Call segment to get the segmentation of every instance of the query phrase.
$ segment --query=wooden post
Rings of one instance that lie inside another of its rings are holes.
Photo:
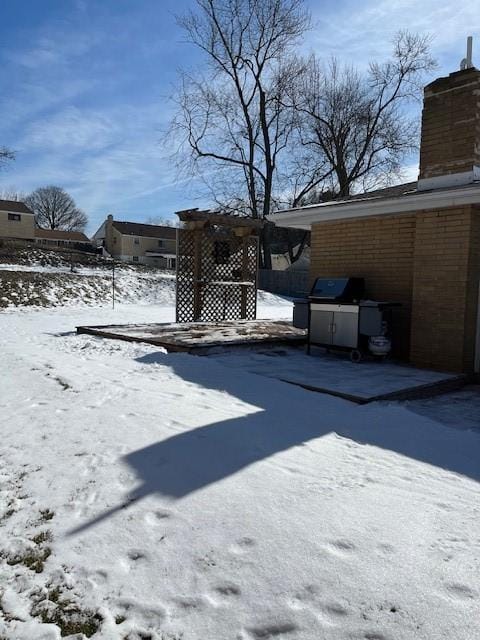
[[[244,236],[242,239],[242,269],[241,276],[242,282],[246,282],[248,279],[248,236]],[[247,315],[247,298],[248,294],[247,285],[242,284],[241,287],[241,319],[246,319]]]
[[[202,228],[194,228],[194,254],[193,277],[194,307],[194,314],[193,312],[194,321],[200,320],[202,309],[202,285],[201,281],[202,275],[202,257],[201,253],[202,237],[203,232]]]
[[[234,228],[234,234],[238,237],[242,237],[242,258],[241,281],[245,282],[249,280],[248,265],[248,256],[249,238],[252,231],[250,228],[246,227]],[[248,289],[247,285],[242,284],[240,285],[241,295],[241,319],[247,319],[247,309]]]

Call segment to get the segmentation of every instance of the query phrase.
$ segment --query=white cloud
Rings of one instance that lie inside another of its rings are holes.
[[[28,126],[24,137],[21,143],[21,148],[30,149],[42,148],[48,151],[58,152],[62,150],[78,151],[82,150],[89,151],[102,148],[114,142],[121,133],[120,123],[116,122],[104,114],[89,110],[82,110],[74,106],[70,106],[43,119],[38,119]]]
[[[407,29],[411,31],[433,36],[432,47],[433,54],[438,57],[442,73],[451,72],[459,68],[459,63],[465,52],[467,34],[477,36],[476,40],[480,43],[479,16],[478,2],[463,3],[443,2],[436,0],[362,0],[362,2],[349,2],[337,5],[327,13],[313,4],[312,10],[315,27],[307,38],[305,46],[323,57],[334,55],[340,59],[355,65],[364,66],[372,59],[385,59],[390,53],[392,39],[398,30]],[[476,58],[480,60],[480,52]]]
[[[69,25],[61,23],[48,29],[47,35],[40,35],[30,48],[20,48],[16,50],[8,50],[5,55],[12,63],[34,70],[53,65],[67,66],[73,58],[79,57],[85,54],[101,41],[102,34],[93,30],[79,31],[73,31]]]

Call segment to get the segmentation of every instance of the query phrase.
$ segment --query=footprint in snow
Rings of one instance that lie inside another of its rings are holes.
[[[330,542],[327,546],[327,550],[334,555],[342,556],[342,557],[356,550],[356,547],[354,543],[348,540],[344,539],[338,539]]]
[[[148,559],[147,554],[146,554],[142,551],[137,549],[133,549],[129,551],[128,550],[127,557],[132,561],[136,562],[140,560],[144,560]]]
[[[455,508],[453,505],[442,502],[440,502],[436,503],[436,505],[439,509],[446,512],[450,512],[455,510]]]
[[[208,605],[208,601],[202,597],[187,597],[189,596],[181,597],[174,598],[174,601],[180,611],[185,612],[204,609]]]
[[[87,576],[87,580],[94,589],[99,587],[99,586],[107,583],[108,577],[108,572],[102,570],[98,570]]]
[[[320,598],[320,589],[315,585],[308,584],[304,586],[293,598],[287,601],[288,606],[295,611],[308,611],[316,617],[323,626],[332,627],[337,626],[341,618],[348,616],[349,612],[341,603],[333,601],[322,601]]]
[[[265,640],[291,634],[298,630],[298,626],[292,622],[288,621],[283,622],[279,622],[253,627],[246,629],[250,636],[256,640]]]
[[[149,560],[149,556],[144,551],[137,549],[132,549],[127,552],[126,557],[118,559],[118,563],[125,573],[129,573],[136,568],[138,564],[142,564]]]
[[[382,552],[389,555],[394,554],[396,550],[394,546],[388,543],[379,543],[378,545],[378,549]]]
[[[468,586],[460,583],[449,583],[444,586],[449,594],[456,599],[461,600],[475,599],[478,595],[475,591]]]
[[[214,588],[216,593],[229,598],[233,596],[234,597],[241,595],[241,590],[238,586],[233,583],[226,582],[218,585]]]
[[[246,553],[256,546],[256,543],[254,539],[249,537],[243,537],[237,540],[235,544],[230,547],[231,551],[236,554],[242,554]]]
[[[165,520],[167,520],[172,517],[172,513],[167,510],[160,509],[150,512],[145,515],[145,523],[150,526],[155,527],[163,524]]]
[[[330,602],[323,605],[322,608],[326,613],[336,618],[341,618],[350,615],[348,611],[344,606],[339,603],[335,602]]]
[[[165,619],[167,615],[166,607],[164,607],[162,603],[153,605],[143,604],[134,600],[129,600],[125,599],[117,601],[117,609],[122,615],[117,617],[126,619],[130,617],[136,618],[141,617],[149,626],[159,626]],[[144,637],[139,635],[139,638]]]

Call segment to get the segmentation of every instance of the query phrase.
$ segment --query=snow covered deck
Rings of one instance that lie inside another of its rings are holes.
[[[215,347],[235,346],[256,344],[289,343],[303,343],[306,339],[306,331],[292,326],[291,322],[284,320],[256,320],[252,321],[227,321],[216,323],[173,323],[141,324],[94,326],[78,326],[76,332],[80,333],[135,342],[141,342],[163,347],[170,352],[183,352],[196,353]]]

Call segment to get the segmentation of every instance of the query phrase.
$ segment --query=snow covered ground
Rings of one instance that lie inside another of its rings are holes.
[[[0,639],[51,640],[66,636],[113,640],[320,640],[473,640],[480,637],[480,433],[444,426],[443,416],[455,424],[455,413],[445,404],[388,403],[359,406],[222,364],[218,359],[165,353],[155,347],[74,335],[75,325],[172,321],[173,306],[134,306],[5,311],[0,314],[1,383],[0,388]],[[288,302],[263,294],[259,317],[289,317],[292,311]],[[464,407],[476,402],[473,394],[466,403],[455,401],[460,426]]]

